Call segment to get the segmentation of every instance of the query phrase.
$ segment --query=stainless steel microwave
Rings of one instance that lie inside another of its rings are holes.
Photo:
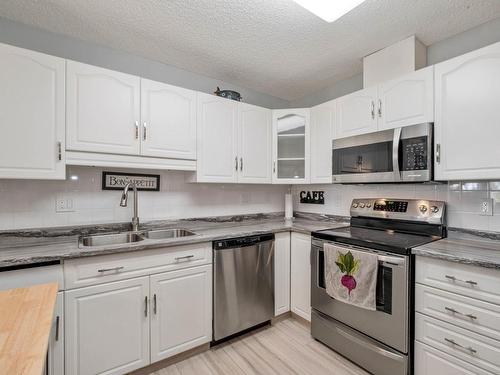
[[[332,163],[333,183],[372,183],[417,182],[431,181],[433,177],[433,123],[423,123],[415,125],[381,131],[333,140],[332,155]]]

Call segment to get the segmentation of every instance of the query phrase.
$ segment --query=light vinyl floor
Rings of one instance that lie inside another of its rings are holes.
[[[235,339],[153,373],[155,375],[274,375],[289,374],[312,375],[367,375],[367,373],[311,337],[308,327],[290,317],[271,326]]]

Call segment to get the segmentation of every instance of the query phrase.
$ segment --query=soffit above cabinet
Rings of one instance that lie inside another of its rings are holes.
[[[121,0],[118,7],[114,1],[93,0],[81,2],[61,0],[44,1],[26,0],[5,0],[0,3],[0,16],[57,33],[113,48],[255,90],[288,100],[294,100],[361,72],[363,57],[411,35],[416,35],[424,44],[429,45],[493,19],[500,17],[500,2],[496,0],[368,0],[336,22],[327,23],[290,0],[263,1],[259,0],[207,1],[180,0],[141,2],[133,0]],[[62,56],[69,59],[77,56]]]

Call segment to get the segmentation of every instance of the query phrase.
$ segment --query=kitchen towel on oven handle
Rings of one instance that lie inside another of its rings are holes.
[[[325,261],[324,265],[325,269],[325,277],[326,291],[329,296],[337,300],[362,308],[370,310],[376,310],[376,290],[378,266],[378,255],[371,253],[337,246],[333,244],[325,243],[324,245]]]

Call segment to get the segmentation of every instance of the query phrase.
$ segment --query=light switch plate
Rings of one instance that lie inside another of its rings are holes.
[[[487,216],[493,216],[493,210],[494,200],[491,198],[486,198],[488,199],[484,199],[481,201],[480,210],[480,215]]]
[[[56,206],[56,212],[74,212],[75,210],[74,201],[72,196],[66,195],[58,195],[55,202]]]

